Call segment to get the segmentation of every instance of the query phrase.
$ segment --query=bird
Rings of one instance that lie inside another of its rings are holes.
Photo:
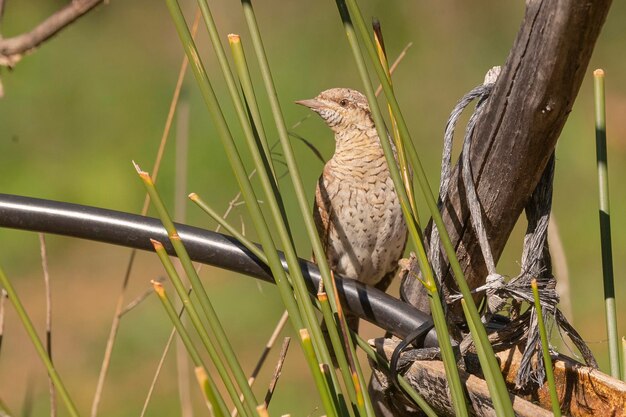
[[[347,88],[333,88],[321,92],[316,98],[296,101],[318,114],[334,133],[335,153],[325,165],[316,187],[313,216],[330,268],[336,274],[359,281],[385,291],[395,276],[407,242],[407,227],[367,99],[361,92]],[[358,332],[358,317],[348,313],[346,319],[352,331]]]

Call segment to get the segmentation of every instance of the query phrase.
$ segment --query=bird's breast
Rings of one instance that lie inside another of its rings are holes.
[[[374,285],[385,275],[395,269],[404,249],[407,232],[400,205],[384,157],[380,155],[376,158],[366,155],[359,158],[344,158],[340,155],[335,155],[327,165],[320,185],[325,189],[332,226],[328,238],[328,255],[337,273]]]

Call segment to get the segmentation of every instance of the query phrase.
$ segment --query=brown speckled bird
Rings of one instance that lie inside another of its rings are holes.
[[[335,134],[336,147],[334,155],[326,164],[317,185],[313,214],[331,269],[336,273],[365,283],[386,290],[395,274],[407,241],[407,228],[377,132],[371,115],[366,97],[358,91],[345,88],[334,88],[322,92],[315,99],[296,101],[318,113]],[[353,316],[346,316],[352,330],[358,330],[358,319]]]

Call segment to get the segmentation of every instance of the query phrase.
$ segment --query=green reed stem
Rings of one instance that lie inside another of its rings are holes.
[[[268,262],[281,296],[289,313],[290,319],[295,328],[303,328],[303,320],[298,306],[295,301],[293,292],[279,258],[270,232],[242,163],[240,156],[236,148],[231,134],[196,48],[177,1],[173,0],[166,0],[178,33],[192,68],[205,103],[216,127],[219,137],[222,142],[234,173],[265,252],[268,258]],[[328,350],[324,351],[323,341],[320,349],[322,360],[329,359]],[[315,320],[307,319],[307,324],[313,329],[320,327]],[[314,375],[320,372],[317,365],[310,369]],[[329,415],[334,416],[333,408],[327,408]],[[306,305],[306,297],[301,297],[302,304]],[[300,271],[296,262],[294,270]],[[322,340],[320,332],[318,340]],[[286,245],[286,251],[290,245]]]
[[[204,396],[205,402],[212,406],[208,409],[213,413],[210,415],[217,417],[225,417],[229,415],[228,413],[224,413],[224,411],[216,408],[215,402],[218,398],[222,397],[216,396],[216,392],[214,384],[212,380],[204,367],[199,366],[193,369],[196,376],[196,379]]]
[[[403,389],[421,409],[428,417],[437,417],[437,415],[433,408],[429,405],[423,397],[418,393],[415,390],[402,375],[398,374],[398,382]],[[366,354],[370,358],[377,363],[378,367],[388,375],[390,371],[390,366],[388,361],[377,352],[363,339],[359,336],[355,334],[356,340],[358,345]]]
[[[412,211],[417,223],[419,224],[419,218],[417,210],[415,198],[413,190],[412,178],[406,157],[404,143],[401,138],[391,105],[387,104],[391,124],[393,137],[397,152],[398,163],[407,195]],[[379,60],[385,72],[386,77],[393,90],[393,85],[382,33],[382,29],[379,21],[374,19],[373,24],[376,49]]]
[[[215,221],[240,242],[258,258],[267,265],[268,263],[268,259],[264,252],[260,248],[241,233],[205,202],[200,196],[195,193],[192,193],[187,197],[199,207]]]
[[[255,166],[279,235],[285,249],[286,259],[290,256],[287,252],[293,252],[295,258],[294,244],[281,195],[279,191],[271,159],[270,147],[267,142],[250,77],[240,41],[235,42],[239,35],[231,35],[232,39],[228,39],[237,51],[241,53],[236,56],[238,65],[237,70],[241,73],[240,82],[242,87],[247,86],[244,90],[247,108],[241,98],[219,37],[218,30],[207,2],[207,0],[198,0],[198,4],[203,15],[208,32],[230,95],[234,105],[238,119],[243,131],[247,146],[252,155]],[[246,108],[253,117],[254,125],[250,121]],[[311,316],[307,316],[307,311],[302,311],[305,319],[310,320]]]
[[[197,2],[203,16],[207,30],[225,80],[230,95],[233,101],[238,118],[247,140],[254,138],[259,140],[264,152],[262,159],[266,172],[271,172],[273,176],[273,186],[277,188],[277,184],[273,166],[271,159],[270,150],[265,137],[260,117],[254,119],[257,130],[254,130],[247,117],[246,110],[240,96],[223,47],[222,46],[220,36],[207,1],[208,0],[198,0]],[[248,102],[250,106],[248,109],[253,112],[257,102],[253,100]],[[249,97],[255,97],[253,93]],[[243,82],[246,80],[239,80]],[[286,222],[286,216],[284,221]]]
[[[269,178],[267,164],[258,148],[257,143],[248,119],[243,109],[243,105],[236,89],[233,77],[217,34],[217,29],[205,0],[198,0],[213,44],[237,112],[238,117],[243,129],[246,140],[254,161],[260,181],[266,196],[266,200],[271,212],[278,235],[282,243],[285,256],[291,272],[292,284],[295,289],[296,296],[301,301],[298,305],[304,319],[304,323],[311,332],[318,353],[322,362],[330,363],[330,355],[322,337],[321,330],[318,323],[313,306],[309,299],[307,289],[299,267],[298,259],[282,202],[276,183]],[[240,67],[241,71],[247,72],[247,67]],[[335,374],[332,379],[337,382]]]
[[[162,284],[152,280],[152,285],[166,312],[172,322],[186,349],[196,369],[196,375],[198,375],[198,369],[202,370],[204,376],[204,380],[200,385],[203,393],[207,401],[212,405],[215,417],[225,417],[229,416],[229,411],[214,382],[208,375],[206,367],[181,320],[164,288]],[[160,258],[163,256],[169,260],[162,245],[156,241],[154,245]],[[169,261],[166,270],[169,273],[176,270]]]
[[[303,185],[291,144],[267,58],[252,5],[250,0],[242,0],[244,14],[250,34],[267,94],[285,159],[286,161],[305,227],[314,252],[315,258],[321,274],[325,289],[329,296],[330,306],[335,314],[337,310],[336,296],[328,263],[310,211],[310,202]],[[304,281],[300,279],[297,258],[286,249],[285,254],[291,270],[294,268],[298,269],[293,273],[292,278],[298,294],[302,294],[301,299],[305,298],[306,288]],[[330,363],[329,356],[317,323],[310,326],[312,339],[315,342],[323,362]],[[312,304],[305,303],[305,309],[312,309]],[[335,373],[331,373],[331,377],[336,381]]]
[[[443,245],[452,269],[454,278],[464,299],[468,300],[466,320],[473,322],[476,333],[471,333],[478,351],[484,350],[483,354],[479,356],[488,387],[493,396],[506,391],[506,386],[491,346],[488,342],[486,331],[480,320],[480,316],[473,300],[471,292],[467,283],[439,211],[422,165],[415,151],[412,140],[405,121],[383,67],[379,62],[376,50],[357,4],[355,0],[347,0],[349,15],[346,10],[346,0],[336,0],[346,28],[346,32],[354,30],[350,16],[353,17],[370,58],[370,61],[374,67],[397,122],[401,137],[409,151],[417,179],[439,233]],[[353,50],[354,54],[360,56],[357,61],[366,88],[368,99],[373,115],[378,113],[374,120],[380,130],[378,134],[385,133],[377,119],[382,123],[382,116],[374,95],[361,51],[353,32],[354,43]],[[396,189],[400,188],[402,183],[398,180],[399,174],[392,152],[385,149],[391,147],[381,140]],[[495,410],[502,416],[513,416],[513,410],[510,398],[507,394],[497,402],[502,406]],[[400,199],[408,206],[405,192],[399,192]]]
[[[155,240],[151,240],[157,254],[166,271],[188,314],[190,319],[211,359],[221,378],[231,399],[237,408],[239,413],[246,416],[252,416],[255,405],[251,409],[248,401],[242,403],[236,388],[223,361],[220,356],[216,347],[210,338],[203,324],[197,309],[189,296],[179,275],[161,243]]]
[[[505,409],[503,402],[505,397],[510,402],[509,394],[505,385],[503,389],[498,385],[496,385],[496,391],[491,391],[492,387],[489,387],[492,401],[496,415],[500,416],[503,415],[501,410]],[[467,324],[472,335],[480,337],[480,335],[476,328],[476,323],[468,320]],[[477,349],[477,354],[478,354],[480,363],[482,364],[488,359],[483,356],[488,354],[485,349]],[[468,303],[465,299],[461,299],[461,303],[464,313],[468,314]],[[488,382],[486,372],[491,370],[483,368],[483,371]],[[484,343],[489,343],[488,339],[480,342]]]
[[[303,347],[305,357],[310,367],[317,367],[319,372],[313,374],[315,383],[325,408],[330,415],[339,416],[340,404],[338,400],[337,392],[333,392],[334,384],[329,375],[325,373],[323,368],[329,366],[326,364],[320,364],[317,359],[309,333],[306,328],[301,328],[299,332],[301,343]]]
[[[51,379],[66,407],[70,416],[75,417],[79,416],[78,411],[50,358],[37,333],[34,326],[14,288],[2,269],[0,267],[0,284],[6,291],[30,339],[33,344],[38,355],[44,364]]]
[[[324,251],[311,214],[310,199],[304,188],[291,144],[269,65],[252,5],[250,0],[241,0],[244,14],[250,33],[262,77],[269,100],[279,138],[290,174],[299,206],[308,236],[311,242],[316,261],[319,267],[332,310],[336,313],[335,296],[331,279],[330,270]]]
[[[356,404],[357,393],[357,387],[354,381],[354,377],[350,372],[350,367],[346,358],[346,354],[336,326],[327,326],[327,327],[343,379],[349,391],[349,397],[352,402]],[[196,204],[256,256],[263,262],[267,264],[267,258],[263,252],[252,242],[244,236],[209,206],[196,194],[192,193],[189,197]],[[371,404],[367,390],[361,387],[366,387],[366,382],[359,364],[356,367],[357,379],[361,393],[361,401],[365,403],[366,413],[362,415],[373,415],[373,408],[370,408]],[[319,309],[322,311],[325,321],[333,320],[332,312],[328,303],[328,297],[325,292],[322,299],[318,293]],[[348,347],[354,350],[351,339],[348,339],[350,344]],[[357,355],[354,355],[354,360],[358,361]]]
[[[617,379],[621,376],[619,352],[619,341],[616,308],[613,266],[610,217],[610,207],[608,173],[608,165],[606,137],[605,97],[604,70],[598,69],[593,72],[594,78],[595,130],[599,189],[599,211],[601,243],[605,307],[611,375]]]
[[[419,266],[424,278],[425,286],[429,293],[429,298],[438,339],[442,341],[450,340],[443,308],[423,243],[423,237],[416,218],[413,214],[409,200],[397,165],[389,141],[381,138],[387,138],[384,121],[376,100],[374,90],[369,79],[366,66],[350,16],[345,7],[345,2],[338,0],[337,5],[344,24],[344,28],[363,82],[366,94],[384,153],[386,157],[392,179],[397,192],[410,234],[415,245]],[[442,342],[441,344],[444,366],[449,379],[450,389],[456,416],[468,416],[464,392],[452,348],[449,343]],[[383,72],[384,79],[380,81],[384,87],[388,81]],[[375,51],[376,63],[380,65]]]
[[[531,282],[531,286],[533,293],[535,309],[537,316],[539,331],[541,339],[541,343],[544,365],[551,401],[553,413],[555,417],[560,417],[561,415],[560,404],[554,378],[552,358],[551,358],[547,333],[543,317],[541,304],[536,280],[534,278]]]
[[[171,242],[185,272],[190,281],[195,294],[206,317],[211,331],[215,336],[219,348],[224,356],[238,386],[243,394],[246,405],[251,413],[255,409],[257,402],[239,362],[217,315],[187,252],[177,232],[169,214],[148,173],[142,171],[136,166],[139,175],[142,180],[163,225],[167,232]],[[187,296],[182,281],[177,289],[180,297]]]
[[[244,51],[239,34],[229,34],[228,38],[237,73],[246,104],[253,122],[254,133],[258,134],[257,141],[261,147],[264,153],[274,180],[274,182],[278,183],[274,166],[272,161],[271,150],[266,137],[262,119],[253,85],[248,68]]]
[[[351,368],[346,357],[345,350],[347,348],[343,343],[338,331],[338,326],[329,325],[329,323],[335,321],[329,303],[327,294],[325,293],[318,293],[317,296],[324,320],[327,325],[327,329],[334,352],[344,381],[352,381]],[[365,415],[365,410],[358,407],[356,389],[355,385],[352,383],[346,385],[348,396],[350,400],[359,410],[362,414],[360,415]]]

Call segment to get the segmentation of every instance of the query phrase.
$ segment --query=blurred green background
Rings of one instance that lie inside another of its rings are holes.
[[[145,193],[130,163],[135,159],[143,168],[151,170],[183,52],[163,1],[132,0],[100,6],[9,70],[3,67],[0,76],[5,95],[0,101],[0,192],[47,198],[139,213]],[[626,335],[626,234],[626,190],[622,182],[626,174],[626,67],[624,58],[626,2],[614,2],[578,97],[558,145],[554,213],[567,258],[574,323],[598,357],[604,370],[607,366],[599,243],[591,71],[600,66],[607,72],[607,109],[613,238],[620,335]],[[380,18],[390,59],[394,59],[409,41],[414,44],[393,77],[398,96],[432,185],[437,185],[443,127],[456,100],[481,81],[491,65],[503,65],[523,16],[523,2],[406,2],[360,1],[364,14]],[[48,244],[53,295],[54,359],[80,410],[88,414],[113,313],[129,255],[129,250],[49,235]],[[254,4],[287,122],[290,126],[307,115],[307,110],[293,104],[296,99],[309,98],[332,86],[362,87],[333,2],[289,2],[267,1]],[[124,317],[101,407],[101,415],[138,416],[170,326],[158,302],[152,297]],[[246,369],[251,369],[283,309],[273,286],[205,266],[201,273]],[[187,76],[181,97],[190,107],[188,192],[197,192],[221,212],[238,191],[192,77]],[[7,309],[0,361],[0,397],[20,415],[41,415],[48,411],[46,375],[11,307]],[[0,263],[15,284],[39,329],[43,329],[45,305],[37,235],[5,229],[0,230]],[[270,410],[276,414],[319,415],[318,401],[295,341]],[[33,0],[26,2],[9,1],[1,27],[4,38],[25,32],[66,2]],[[179,414],[174,357],[169,355],[148,415],[165,416]],[[240,33],[245,47],[250,43],[238,2],[212,1],[211,6],[227,48],[226,33]],[[164,275],[155,255],[140,253],[131,277],[127,301],[145,290],[151,279]],[[313,142],[327,159],[333,152],[332,136],[319,119],[310,116],[296,131]],[[203,29],[197,40],[229,121],[234,113]],[[503,274],[517,275],[525,221],[519,222],[498,268]],[[158,182],[162,195],[173,207],[175,146],[172,133]],[[293,142],[310,195],[323,166],[301,142]],[[310,252],[287,177],[282,181],[301,256],[307,258]],[[215,225],[190,204],[187,222],[212,229]],[[256,389],[262,398],[276,355],[274,351]],[[230,215],[234,224],[248,223],[242,206]],[[374,328],[363,325],[366,338],[379,334]],[[190,21],[194,2],[182,3]],[[264,96],[269,136],[274,137]],[[256,73],[252,51],[248,50],[251,70]],[[192,386],[194,401],[199,404],[196,388]],[[258,93],[262,85],[256,75]]]

